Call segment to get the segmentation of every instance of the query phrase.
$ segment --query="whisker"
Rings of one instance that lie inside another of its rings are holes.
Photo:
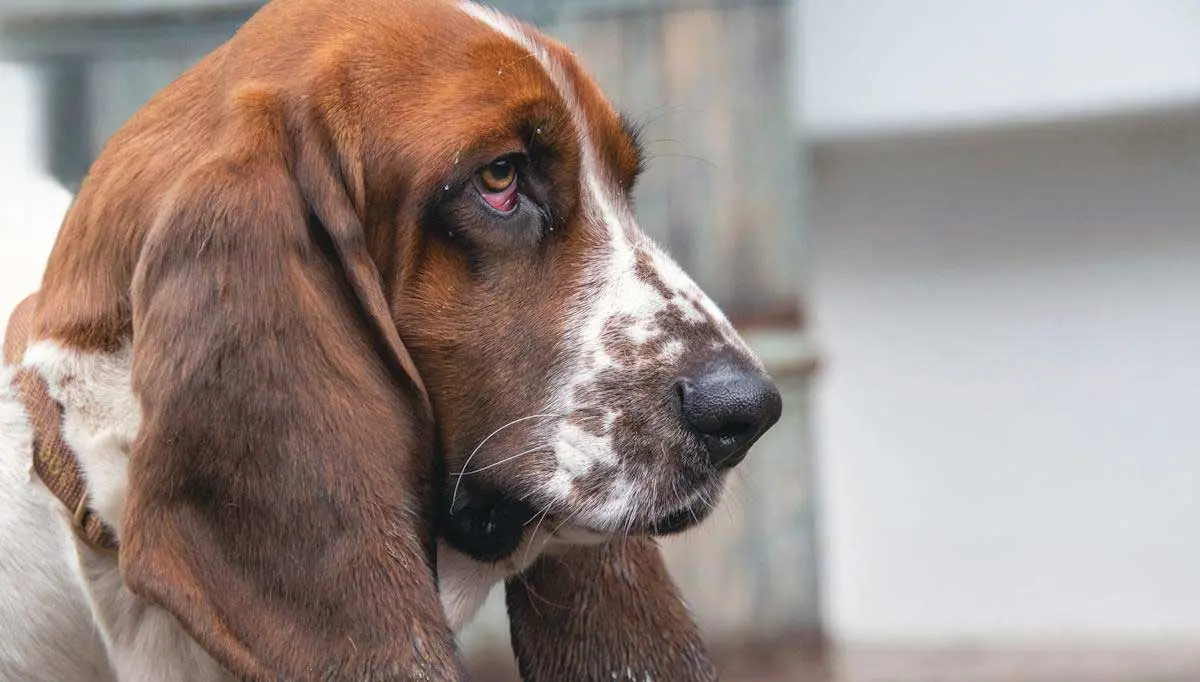
[[[631,504],[624,510],[622,512],[621,516],[618,520],[618,525],[621,529],[619,535],[627,538],[630,532],[634,516],[632,508],[632,497],[631,499]]]
[[[453,508],[456,500],[458,490],[462,480],[463,474],[466,470],[470,462],[482,447],[493,437],[505,429],[518,423],[534,419],[543,418],[560,418],[564,416],[562,413],[547,413],[545,414],[537,414],[524,417],[511,421],[498,428],[482,440],[471,453],[466,460],[458,475],[452,495],[451,508]]]
[[[699,498],[709,512],[715,511],[716,505],[709,496],[707,492],[702,490],[699,494]]]
[[[550,531],[539,547],[540,552],[556,535],[559,530],[581,512],[582,506],[577,510],[569,515],[564,519]],[[527,548],[525,560],[522,562],[524,563],[528,561],[528,553],[532,546],[532,535],[529,548]],[[534,533],[536,534],[536,528]]]
[[[516,577],[535,600],[530,601],[530,605],[533,609],[539,618],[542,618],[542,614],[536,603],[536,600],[545,601],[533,588],[525,576],[523,571],[516,575]]]
[[[627,538],[630,534],[638,515],[639,508],[641,505],[638,498],[646,493],[647,488],[634,488],[634,492],[631,497],[630,504],[626,513],[627,518],[625,524],[625,534]]]
[[[550,507],[550,505],[546,506],[538,522],[530,535],[529,544],[527,545],[525,554],[522,560],[522,565],[528,565],[529,559],[529,554],[536,540],[536,536],[542,522],[547,518]],[[549,539],[549,536],[542,544],[543,547]],[[552,538],[553,533],[551,533]]]
[[[658,481],[657,477],[652,475],[650,478],[650,484],[649,489],[650,491],[648,508],[652,509],[657,506],[658,496],[657,491]]]
[[[568,607],[552,602],[536,592],[523,572],[516,575],[521,582],[533,597],[542,602],[557,609],[564,609]],[[531,605],[540,618],[542,615],[536,604],[531,601]]]
[[[540,510],[528,519],[523,526],[528,527],[529,523],[531,522],[540,515],[546,514],[550,508],[556,502],[553,500],[548,503]],[[536,533],[536,527],[535,530]]]
[[[718,165],[700,156],[688,154],[662,153],[651,153],[647,159],[647,162],[662,158],[674,158],[692,160],[703,164],[714,170],[720,169]]]
[[[679,491],[679,486],[677,481],[672,481],[670,493],[672,501],[672,508],[681,508],[686,505],[687,500],[685,495]]]
[[[569,515],[553,529],[551,531],[548,538],[543,544],[555,535],[559,530],[581,512],[582,508],[581,507]]]
[[[662,105],[662,106],[651,109],[640,115],[637,120],[637,124],[639,128],[643,129],[656,122],[666,117],[676,115],[689,109],[686,105]],[[651,114],[656,113],[655,115],[643,120],[640,118]]]
[[[518,458],[526,455],[545,450],[547,448],[552,447],[549,445],[544,445],[536,448],[530,449],[485,466],[473,470],[468,472],[466,471],[453,475],[461,477],[462,476],[475,474],[501,465]]]

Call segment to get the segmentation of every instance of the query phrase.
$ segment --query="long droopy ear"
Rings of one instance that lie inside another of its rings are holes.
[[[648,538],[631,538],[597,546],[575,546],[542,557],[522,575],[510,579],[505,588],[513,646],[523,679],[529,682],[551,682],[563,680],[683,680],[705,682],[718,679],[717,673],[706,652],[699,630],[682,602],[655,541]]]
[[[172,612],[194,638],[238,677],[249,680],[355,680],[462,679],[462,667],[437,595],[429,514],[434,483],[432,427],[426,394],[392,322],[357,213],[347,195],[340,164],[315,123],[294,120],[272,95],[244,109],[213,144],[214,151],[176,183],[142,249],[133,289],[134,335],[133,386],[143,414],[132,453],[120,565],[131,590]]]

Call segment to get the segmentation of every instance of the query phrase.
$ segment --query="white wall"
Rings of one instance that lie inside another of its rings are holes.
[[[39,118],[37,104],[38,84],[32,71],[22,65],[0,61],[0,93],[4,94],[0,102],[0,168],[37,168],[43,165],[45,153],[38,142],[41,138],[42,122]]]
[[[3,329],[13,308],[25,297],[39,288],[45,265],[62,220],[70,204],[71,194],[52,179],[27,169],[6,168],[0,163],[0,340],[4,335]]]
[[[1051,119],[1126,109],[1200,102],[1200,2],[1189,0],[1013,0],[978,2],[957,0],[795,0],[802,5],[803,68],[800,72],[804,91],[801,121],[813,137],[836,137],[883,130],[982,125],[1013,119]]]
[[[1052,635],[1200,635],[1200,180],[1200,116],[951,138],[833,145],[817,152],[813,214],[816,331],[830,362],[817,384],[817,449],[822,475],[824,568],[827,616],[836,636],[849,639],[888,637],[986,638]]]
[[[0,90],[4,95],[0,105],[0,338],[10,310],[25,296],[37,290],[48,254],[70,201],[70,194],[44,173],[45,151],[40,144],[42,123],[38,114],[38,83],[31,72],[14,64],[0,63]]]

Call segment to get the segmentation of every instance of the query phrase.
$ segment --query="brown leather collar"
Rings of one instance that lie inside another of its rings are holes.
[[[15,377],[20,397],[30,417],[34,432],[32,457],[35,470],[46,486],[72,512],[72,528],[80,539],[93,549],[102,553],[115,553],[119,547],[114,534],[87,504],[86,483],[75,454],[61,436],[62,407],[50,394],[45,380],[32,368],[19,368]],[[29,340],[36,301],[35,295],[27,298],[16,307],[9,321],[4,343],[4,363],[18,366]]]

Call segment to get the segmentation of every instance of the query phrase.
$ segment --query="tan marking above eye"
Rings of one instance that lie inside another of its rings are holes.
[[[511,159],[503,157],[493,161],[481,169],[478,176],[482,189],[487,192],[496,193],[503,192],[513,185],[517,177],[517,170]]]

